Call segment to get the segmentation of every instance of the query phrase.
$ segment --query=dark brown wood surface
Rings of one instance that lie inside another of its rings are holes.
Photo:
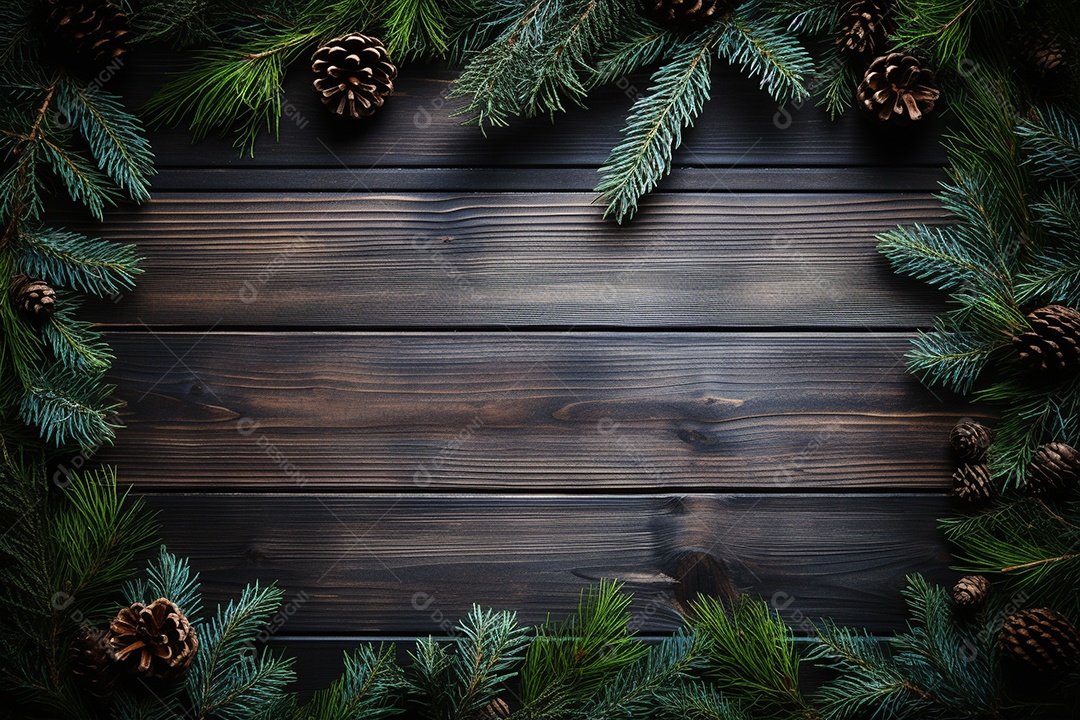
[[[957,403],[941,404],[902,367],[909,336],[891,333],[648,333],[634,332],[282,333],[167,332],[114,334],[109,338],[119,357],[114,373],[129,426],[118,449],[102,457],[118,464],[126,478],[146,488],[311,490],[329,488],[417,492],[440,489],[579,490],[720,489],[944,489],[951,468],[946,446],[939,441],[967,410]]]
[[[718,71],[710,105],[674,158],[675,171],[623,227],[602,219],[590,192],[643,76],[592,93],[588,109],[482,134],[448,116],[451,72],[405,67],[398,93],[372,121],[348,130],[325,117],[302,68],[289,73],[280,142],[260,141],[254,158],[241,158],[224,138],[193,144],[183,128],[152,131],[159,168],[154,199],[141,208],[119,207],[100,228],[61,212],[56,219],[113,239],[139,243],[147,272],[134,293],[88,309],[106,328],[118,358],[111,376],[125,405],[119,443],[96,457],[113,463],[160,514],[164,539],[200,571],[211,603],[229,600],[249,581],[280,581],[292,606],[271,641],[305,657],[304,687],[324,685],[340,668],[340,652],[365,639],[445,635],[472,602],[519,609],[527,621],[570,611],[581,588],[602,577],[620,578],[637,594],[635,627],[648,635],[671,630],[681,605],[696,593],[763,593],[795,627],[822,615],[884,634],[901,626],[903,576],[916,571],[947,580],[948,554],[934,523],[949,511],[946,431],[957,418],[979,411],[925,389],[902,368],[911,337],[945,307],[942,297],[893,274],[875,250],[874,235],[897,224],[945,220],[932,194],[941,178],[940,125],[900,138],[881,135],[852,115],[834,123],[810,105],[779,108],[737,73]],[[182,58],[149,53],[112,86],[137,105]]]

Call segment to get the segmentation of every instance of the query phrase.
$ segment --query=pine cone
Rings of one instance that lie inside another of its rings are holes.
[[[1030,495],[1039,496],[1060,494],[1075,489],[1080,482],[1080,452],[1071,446],[1063,443],[1050,443],[1041,446],[1034,456],[1030,467],[1025,489]]]
[[[1006,619],[999,635],[999,643],[1002,651],[1006,657],[1023,667],[1040,672],[1054,673],[1068,669],[1080,655],[1080,634],[1066,617],[1054,610],[1047,608],[1019,610]]]
[[[137,603],[121,610],[110,626],[109,645],[116,661],[130,670],[146,678],[173,678],[183,673],[194,659],[198,646],[198,640],[188,620],[177,606],[166,598],[160,598],[147,605]]]
[[[99,68],[120,57],[127,51],[128,18],[119,6],[107,0],[41,0],[42,25],[54,49],[63,59],[87,63]]]
[[[56,292],[44,281],[29,278],[23,274],[18,274],[11,279],[10,290],[12,300],[16,307],[25,318],[36,323],[44,323],[51,317],[55,310]]]
[[[885,48],[891,27],[890,17],[891,11],[891,0],[853,0],[841,8],[837,43],[844,54],[855,57],[874,57]]]
[[[69,669],[79,687],[91,696],[100,700],[107,700],[112,695],[117,677],[117,669],[109,653],[107,633],[101,630],[84,627],[79,630],[73,639]]]
[[[983,575],[969,575],[961,578],[953,588],[953,599],[958,608],[968,611],[978,610],[985,602],[989,589],[989,581]]]
[[[993,440],[993,431],[979,423],[974,421],[962,421],[955,426],[950,433],[949,440],[957,458],[966,462],[982,462]]]
[[[903,125],[918,121],[933,111],[936,102],[940,97],[940,92],[934,85],[934,73],[923,66],[914,56],[903,53],[894,53],[874,59],[857,90],[857,102],[868,112],[881,122],[893,125]]]
[[[961,466],[953,475],[953,496],[967,503],[976,504],[989,500],[994,495],[994,487],[989,467],[984,463],[968,463]]]
[[[322,102],[338,115],[357,119],[374,114],[384,104],[384,98],[394,92],[393,81],[397,75],[397,69],[391,61],[381,40],[360,34],[351,34],[333,40],[315,52],[312,59],[312,70],[316,76],[312,86],[320,94]]]
[[[1052,81],[1062,76],[1068,65],[1068,48],[1062,37],[1051,30],[1036,28],[1024,34],[1022,39],[1021,56],[1022,67],[1034,78],[1041,81]]]
[[[692,30],[714,22],[729,14],[735,5],[734,0],[643,0],[644,13],[662,27],[678,30]]]
[[[502,720],[511,716],[511,710],[507,702],[501,698],[493,698],[481,712],[481,720]]]
[[[1034,310],[1027,317],[1031,329],[1013,338],[1012,342],[1018,354],[1021,365],[1031,372],[1044,376],[1048,379],[1056,379],[1063,376],[1071,376],[1080,371],[1080,310],[1060,305],[1051,305]]]

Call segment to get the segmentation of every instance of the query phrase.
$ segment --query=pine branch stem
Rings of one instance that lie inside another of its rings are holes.
[[[46,89],[45,98],[38,110],[29,131],[11,150],[11,155],[20,155],[16,175],[17,179],[12,191],[13,199],[12,212],[0,241],[0,251],[5,250],[9,244],[18,234],[25,210],[23,194],[27,184],[33,155],[23,152],[28,144],[43,140],[43,126],[47,114],[63,76],[58,72]]]
[[[1001,573],[1007,573],[1032,568],[1052,563],[1070,560],[1080,558],[1080,554],[1068,554],[1050,558],[1048,558],[1017,565],[1002,568]]]

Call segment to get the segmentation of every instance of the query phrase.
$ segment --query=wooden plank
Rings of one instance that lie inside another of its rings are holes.
[[[941,404],[902,368],[909,337],[895,334],[627,333],[154,333],[109,334],[118,359],[111,377],[125,402],[123,442],[102,456],[142,489],[260,488],[287,492],[298,487],[368,489],[413,492],[438,489],[581,490],[672,488],[717,489],[946,488],[951,469],[946,437],[954,422],[971,409],[956,402]]]
[[[232,168],[169,168],[154,179],[154,191],[194,191],[293,192],[324,191],[351,192],[359,187],[374,192],[419,191],[423,192],[592,191],[600,179],[595,168],[374,168],[357,171],[345,168],[291,168],[262,168],[257,171],[238,171]],[[678,168],[662,183],[665,192],[691,192],[713,187],[732,192],[881,192],[885,193],[936,192],[946,176],[943,168],[902,167],[788,168],[729,168]]]
[[[291,69],[285,81],[280,141],[265,136],[257,145],[254,158],[240,157],[229,138],[211,137],[194,146],[186,128],[158,128],[150,136],[161,167],[215,167],[248,168],[271,166],[346,167],[597,167],[606,160],[609,150],[616,145],[633,99],[650,85],[647,75],[635,75],[589,94],[587,110],[573,109],[550,123],[546,117],[513,122],[510,128],[494,128],[485,138],[477,128],[461,125],[461,118],[449,117],[461,101],[445,99],[456,73],[441,68],[405,67],[395,84],[398,90],[379,114],[359,124],[342,123],[327,113],[310,88],[310,72],[302,61]],[[945,159],[936,118],[921,135],[898,138],[892,134],[878,134],[875,128],[852,112],[835,123],[811,103],[780,109],[756,83],[723,66],[714,73],[712,100],[694,129],[687,131],[685,147],[674,156],[675,167],[728,166],[944,166]],[[147,52],[106,86],[125,95],[131,107],[140,107],[167,76],[185,66],[186,60],[173,54]],[[905,150],[897,152],[897,142],[902,142]]]
[[[343,327],[560,326],[909,328],[928,325],[944,306],[944,297],[918,282],[896,276],[875,249],[874,235],[896,225],[944,218],[938,202],[928,195],[824,194],[662,194],[648,198],[643,215],[624,228],[602,219],[589,194],[311,194],[299,195],[160,195],[144,208],[117,210],[104,226],[81,225],[83,230],[138,245],[147,258],[138,290],[118,304],[99,305],[92,316],[109,323],[196,326]]]
[[[486,606],[517,609],[526,623],[571,610],[582,587],[601,578],[620,578],[635,595],[635,628],[643,632],[668,632],[678,624],[679,597],[693,596],[703,584],[700,575],[687,587],[685,557],[709,557],[718,576],[704,586],[730,585],[774,600],[784,613],[823,616],[883,633],[900,627],[905,617],[899,592],[908,573],[922,572],[939,581],[949,579],[947,546],[935,529],[936,519],[949,511],[947,497],[915,495],[842,496],[770,495],[604,496],[378,495],[278,495],[213,493],[146,495],[148,506],[162,510],[163,537],[172,551],[191,558],[211,605],[236,596],[247,582],[277,580],[295,607],[277,626],[280,634],[440,634],[474,602]]]

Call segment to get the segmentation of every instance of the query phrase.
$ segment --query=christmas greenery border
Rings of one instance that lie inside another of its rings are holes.
[[[0,153],[0,275],[12,284],[0,297],[0,589],[0,687],[11,701],[0,713],[37,718],[381,718],[407,712],[431,718],[969,718],[1074,717],[1080,714],[1080,551],[1080,345],[1080,127],[1075,96],[1080,63],[1080,14],[1065,0],[769,0],[681,2],[677,0],[270,0],[253,8],[240,0],[34,0],[0,6]],[[156,521],[108,469],[55,474],[58,453],[113,441],[116,407],[104,378],[113,357],[97,329],[76,316],[83,296],[116,297],[133,286],[139,272],[137,249],[59,229],[45,222],[46,195],[58,189],[98,218],[119,199],[146,200],[154,161],[140,120],[114,95],[71,71],[110,63],[137,42],[201,47],[189,72],[160,88],[147,112],[150,122],[186,122],[197,138],[216,131],[233,133],[242,152],[252,152],[259,134],[277,131],[284,73],[319,44],[329,65],[313,68],[328,108],[366,116],[391,95],[396,62],[446,58],[464,68],[454,88],[464,100],[462,118],[485,128],[581,103],[590,89],[642,68],[654,68],[651,86],[630,110],[623,138],[601,170],[598,201],[621,223],[668,171],[683,132],[703,111],[714,56],[736,66],[780,102],[815,96],[835,116],[854,102],[884,128],[916,124],[944,101],[960,127],[949,139],[949,178],[939,197],[955,219],[948,227],[901,227],[878,238],[894,268],[948,291],[954,307],[914,342],[909,368],[926,382],[993,404],[1002,418],[995,429],[961,422],[950,437],[958,459],[953,492],[966,511],[941,521],[965,576],[951,591],[912,577],[904,594],[912,615],[908,630],[886,641],[821,620],[803,654],[785,624],[763,600],[697,598],[680,631],[657,645],[646,645],[630,631],[630,597],[613,581],[586,588],[574,615],[526,629],[512,613],[475,609],[456,626],[454,641],[420,640],[404,669],[391,648],[363,645],[345,656],[343,677],[303,704],[288,690],[293,662],[253,642],[283,601],[276,586],[250,586],[227,606],[203,612],[197,577],[185,560],[156,547]],[[802,692],[798,672],[807,661],[831,672],[812,694]],[[358,78],[356,95],[341,94],[340,73]]]

